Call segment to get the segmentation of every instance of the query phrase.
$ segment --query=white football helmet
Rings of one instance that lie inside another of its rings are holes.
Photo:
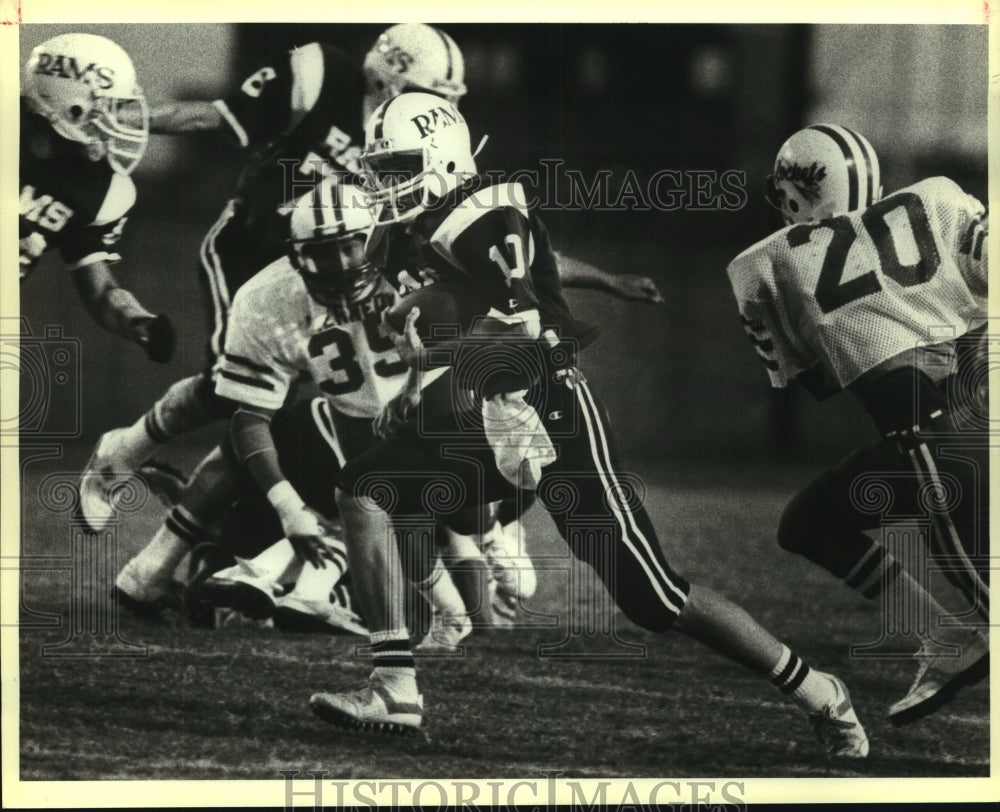
[[[365,245],[375,223],[368,195],[357,186],[338,182],[338,177],[329,177],[295,202],[290,219],[290,256],[294,265],[300,273],[312,298],[326,307],[337,307],[363,300],[373,291],[378,279],[378,272],[365,255]]]
[[[409,90],[424,90],[443,97],[455,104],[466,93],[464,61],[461,51],[449,35],[437,28],[422,23],[406,23],[394,25],[381,34],[366,56],[363,67],[366,80],[366,118],[384,101]]]
[[[768,179],[768,199],[781,213],[787,225],[809,221],[815,221],[866,208],[881,199],[882,189],[878,159],[869,141],[854,130],[834,124],[814,124],[793,134],[782,146],[777,156],[772,174]]]
[[[364,181],[375,204],[384,204],[379,222],[410,220],[434,200],[443,196],[477,172],[467,124],[455,105],[436,95],[422,92],[406,92],[380,105],[366,124],[365,146],[361,159]]]
[[[21,94],[31,110],[47,119],[55,131],[64,138],[87,145],[87,156],[97,161],[105,156],[116,173],[128,174],[135,168],[144,153],[148,139],[149,121],[148,109],[131,59],[121,47],[107,38],[91,34],[73,33],[56,36],[35,47],[22,70]]]

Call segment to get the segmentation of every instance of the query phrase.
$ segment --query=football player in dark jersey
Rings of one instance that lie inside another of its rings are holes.
[[[360,691],[315,694],[309,702],[315,713],[331,723],[375,730],[417,731],[423,722],[423,705],[401,609],[403,584],[389,517],[442,519],[481,503],[534,490],[576,557],[590,564],[628,619],[651,631],[679,630],[766,677],[807,711],[828,753],[859,759],[868,754],[868,741],[841,679],[814,670],[734,604],[710,590],[690,584],[669,566],[634,483],[619,475],[614,440],[603,409],[576,365],[576,350],[589,339],[586,327],[572,318],[559,289],[555,264],[541,220],[528,211],[520,184],[495,184],[477,175],[466,123],[454,105],[428,93],[405,93],[381,105],[366,125],[365,164],[384,207],[384,223],[370,244],[389,258],[389,271],[396,246],[441,280],[413,296],[420,301],[443,285],[460,315],[458,325],[419,324],[420,306],[411,307],[396,345],[411,365],[414,384],[392,408],[397,415],[409,405],[416,413],[380,446],[349,461],[337,478],[337,498],[363,614],[368,622],[374,672]],[[453,408],[422,413],[418,387],[422,371],[443,364],[453,367]]]
[[[57,247],[88,312],[103,328],[141,346],[152,360],[163,363],[171,357],[175,341],[170,321],[164,315],[154,316],[114,280],[109,265],[122,259],[115,249],[137,195],[130,174],[143,154],[148,137],[145,101],[130,56],[112,40],[91,34],[73,33],[56,36],[35,47],[23,68],[21,85],[20,148],[19,255],[21,279],[27,278],[44,252]]]
[[[929,178],[883,198],[878,157],[868,140],[853,130],[834,124],[815,124],[792,135],[779,150],[772,178],[772,199],[786,226],[738,255],[728,269],[745,328],[775,388],[797,380],[821,400],[845,390],[859,398],[883,439],[857,450],[798,492],[785,508],[778,529],[778,544],[821,566],[863,596],[887,607],[885,632],[912,628],[921,638],[918,674],[908,694],[888,710],[894,723],[912,722],[938,708],[962,687],[980,681],[987,672],[989,449],[986,382],[988,365],[982,351],[987,314],[988,216],[982,204],[945,177]],[[929,548],[920,543],[901,548],[913,573],[926,573],[938,565],[966,598],[970,611],[963,617],[950,616],[882,542],[867,535],[908,517],[926,517],[930,525]],[[948,330],[949,340],[942,341],[931,330]]]
[[[212,102],[175,102],[153,110],[150,130],[163,133],[220,128],[228,130],[249,155],[234,196],[202,243],[201,263],[215,312],[210,352],[213,370],[179,381],[133,425],[102,435],[81,479],[81,510],[90,527],[100,529],[114,513],[110,497],[117,476],[134,471],[160,444],[197,425],[228,416],[234,404],[215,395],[214,383],[233,295],[253,274],[287,251],[287,220],[278,209],[307,194],[322,178],[333,175],[347,181],[356,175],[362,137],[362,115],[406,89],[422,88],[455,102],[465,93],[464,64],[460,50],[444,31],[422,24],[394,25],[380,36],[359,69],[341,49],[317,42],[298,48],[254,72],[234,95]],[[236,485],[229,473],[231,463],[214,450],[193,474],[185,494],[150,543],[146,575],[118,585],[138,602],[155,602],[163,593],[161,573],[170,572],[192,545],[211,535],[210,516],[232,498]],[[662,301],[654,283],[644,276],[608,273],[581,262],[568,262],[570,284],[600,288],[626,298]],[[506,516],[505,527],[494,532],[495,537],[511,538],[516,516]]]

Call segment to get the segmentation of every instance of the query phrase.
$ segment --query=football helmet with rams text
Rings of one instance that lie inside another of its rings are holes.
[[[767,199],[780,211],[786,225],[822,219],[866,208],[881,199],[882,190],[878,158],[868,140],[853,130],[837,124],[813,124],[795,133],[785,141],[778,153],[772,174],[768,179]]]
[[[323,306],[334,307],[361,301],[372,292],[378,279],[378,272],[365,255],[365,246],[374,224],[368,196],[357,186],[338,182],[338,178],[332,177],[325,180],[295,202],[290,219],[290,254],[293,264],[300,273],[311,297]]]
[[[379,218],[380,222],[411,220],[434,199],[442,197],[477,172],[471,147],[469,129],[463,117],[454,104],[438,96],[422,92],[407,92],[393,98],[381,105],[366,123],[365,144],[361,159],[364,181],[370,188],[375,203],[384,205]]]
[[[392,26],[382,33],[365,57],[363,68],[366,80],[366,119],[380,103],[409,90],[423,90],[439,95],[455,104],[466,92],[464,81],[465,68],[462,53],[452,38],[440,29],[422,23],[405,23]]]
[[[136,78],[135,67],[126,51],[109,39],[94,34],[72,33],[53,37],[34,48],[22,70],[21,93],[31,110],[49,121],[54,130],[62,137],[86,145],[88,157],[95,161],[106,157],[115,172],[130,174],[144,153],[148,139],[149,116],[145,98]]]

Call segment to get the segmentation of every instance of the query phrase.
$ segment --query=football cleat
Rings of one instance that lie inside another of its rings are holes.
[[[390,732],[410,735],[418,732],[422,723],[423,711],[423,699],[414,686],[413,693],[394,692],[381,680],[373,674],[364,686],[354,692],[334,693],[316,693],[310,699],[310,707],[315,715],[327,722],[342,727],[354,728],[368,732]]]
[[[114,429],[101,436],[81,476],[79,488],[80,500],[79,508],[82,518],[92,532],[98,532],[104,529],[115,513],[115,491],[125,483],[133,475],[133,467],[127,460],[124,450],[119,441],[124,429]]]
[[[514,522],[505,529],[498,522],[490,532],[484,535],[482,540],[483,550],[497,583],[497,591],[518,598],[530,598],[536,592],[537,582],[536,574],[530,557],[526,554],[521,554],[520,547],[521,526],[519,522]]]
[[[168,577],[150,577],[143,573],[134,559],[126,564],[116,577],[113,594],[119,605],[140,616],[153,617],[160,615],[166,611],[181,609],[181,600],[180,593],[182,585]]]
[[[919,662],[918,672],[907,694],[888,709],[889,720],[896,726],[902,726],[916,721],[932,713],[945,704],[962,688],[976,684],[989,673],[989,656],[988,641],[984,635],[977,631],[972,631],[961,641],[961,651],[957,657],[949,657],[932,654],[924,644],[916,655]]]
[[[292,594],[275,599],[274,624],[276,628],[285,631],[367,635],[367,631],[360,617],[348,608],[332,601],[306,600]]]
[[[835,695],[832,701],[821,710],[809,714],[808,718],[826,752],[832,756],[850,758],[866,758],[869,752],[869,742],[865,731],[854,710],[847,687],[837,676],[826,675],[834,683]]]
[[[509,592],[505,589],[500,588],[495,580],[490,583],[490,601],[494,628],[511,628],[515,626],[519,604],[518,596]]]
[[[237,558],[237,564],[218,572],[204,581],[201,588],[201,593],[207,601],[215,606],[234,609],[252,619],[259,620],[273,617],[276,608],[275,595],[280,587],[267,578],[260,575],[248,561]]]
[[[460,644],[472,631],[472,623],[467,614],[451,614],[445,615],[435,614],[432,620],[431,629],[421,642],[415,646],[414,652],[424,654],[458,654],[462,652]]]

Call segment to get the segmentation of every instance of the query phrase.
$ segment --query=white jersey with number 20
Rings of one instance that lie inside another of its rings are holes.
[[[782,387],[802,372],[819,367],[824,378],[844,388],[875,366],[906,351],[963,334],[985,322],[987,307],[987,215],[981,203],[948,178],[935,176],[898,191],[865,210],[823,220],[786,227],[741,253],[729,264],[728,273],[747,332],[767,370],[773,387]]]

